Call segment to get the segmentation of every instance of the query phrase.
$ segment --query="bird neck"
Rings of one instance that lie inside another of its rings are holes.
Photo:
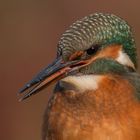
[[[58,105],[63,106],[63,109],[69,110],[71,112],[75,111],[75,110],[80,112],[76,114],[80,114],[81,111],[86,114],[87,113],[86,111],[97,114],[99,118],[100,117],[105,114],[111,116],[117,114],[124,113],[124,114],[128,112],[128,108],[132,108],[132,103],[135,99],[134,98],[132,85],[124,78],[118,75],[114,75],[107,74],[103,75],[96,75],[95,78],[92,74],[90,78],[93,80],[90,80],[92,87],[91,87],[89,82],[86,83],[86,80],[83,78],[87,78],[86,76],[82,77],[81,80],[75,82],[79,82],[79,86],[80,85],[84,86],[80,88],[85,88],[84,91],[78,90],[74,87],[73,89],[69,87],[69,88],[66,87],[62,89],[62,87],[57,90],[55,96],[58,96],[55,98],[56,102],[54,102]],[[70,78],[67,84],[71,85],[70,80]],[[58,101],[60,103],[57,103],[57,99]],[[84,82],[83,83],[83,84],[80,83]],[[86,88],[88,87],[89,89]],[[128,92],[125,91],[127,90]],[[100,114],[97,113],[102,113]]]

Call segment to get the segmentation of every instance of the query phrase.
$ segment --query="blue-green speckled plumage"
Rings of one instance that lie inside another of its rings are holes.
[[[68,30],[63,34],[59,42],[58,47],[58,55],[62,54],[64,60],[67,60],[69,56],[73,53],[78,50],[84,50],[89,48],[93,45],[97,45],[95,44],[101,45],[101,47],[104,47],[110,44],[119,44],[123,45],[123,47],[124,51],[128,54],[130,58],[135,65],[136,67],[136,58],[137,60],[135,43],[134,41],[130,26],[124,20],[119,17],[112,14],[108,14],[96,13],[97,14],[92,14],[83,18],[84,19],[79,20],[72,24]]]

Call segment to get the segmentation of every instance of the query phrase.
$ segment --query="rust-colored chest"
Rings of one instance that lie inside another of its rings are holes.
[[[68,91],[61,93],[62,92],[55,93],[48,104],[44,120],[43,133],[44,140],[47,138],[46,140],[139,140],[140,136],[140,106],[139,102],[134,95],[135,90],[131,84],[125,79],[118,76],[109,75],[105,75],[99,86],[97,90],[93,91],[88,91],[84,93],[76,93],[73,91]]]

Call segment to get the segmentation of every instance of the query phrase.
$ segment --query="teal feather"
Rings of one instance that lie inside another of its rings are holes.
[[[70,55],[74,53],[76,51],[89,49],[90,47],[97,44],[101,46],[102,47],[106,47],[107,45],[116,44],[120,44],[123,46],[124,52],[126,52],[136,67],[137,63],[136,48],[134,40],[130,26],[124,20],[119,17],[112,14],[108,14],[96,13],[97,14],[92,14],[83,18],[83,19],[77,21],[71,26],[69,28],[62,36],[59,42],[58,47],[58,56],[62,55],[64,60],[67,61]]]

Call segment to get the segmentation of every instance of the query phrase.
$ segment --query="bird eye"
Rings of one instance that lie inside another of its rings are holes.
[[[94,45],[92,46],[87,50],[86,51],[88,55],[92,55],[96,53],[100,47],[99,45]]]

